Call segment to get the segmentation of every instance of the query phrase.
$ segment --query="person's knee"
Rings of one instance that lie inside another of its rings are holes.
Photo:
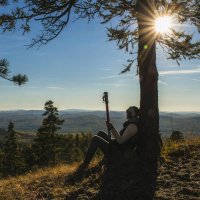
[[[101,136],[100,137],[105,134],[103,131],[99,131],[97,134],[97,136]]]

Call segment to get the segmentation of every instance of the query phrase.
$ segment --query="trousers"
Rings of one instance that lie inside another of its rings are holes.
[[[95,153],[98,148],[103,152],[105,158],[109,158],[111,152],[110,151],[111,146],[109,145],[109,141],[110,139],[107,133],[103,132],[104,131],[100,131],[96,134],[98,135],[93,136],[93,137],[89,145],[85,158],[84,162],[85,164],[89,164],[93,157]]]

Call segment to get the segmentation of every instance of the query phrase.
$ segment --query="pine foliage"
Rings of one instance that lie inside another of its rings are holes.
[[[16,4],[11,12],[4,13],[0,15],[0,26],[4,32],[13,30],[17,27],[17,22],[20,22],[23,33],[31,32],[31,22],[34,20],[40,22],[43,28],[39,34],[31,42],[30,46],[47,44],[50,41],[57,37],[67,26],[70,22],[82,18],[90,21],[96,16],[101,18],[103,23],[114,22],[115,26],[109,27],[107,28],[109,41],[116,41],[119,49],[123,49],[130,54],[130,59],[128,59],[123,72],[129,71],[131,66],[135,63],[136,59],[131,58],[133,53],[137,53],[135,50],[135,45],[138,41],[138,24],[137,20],[139,16],[138,12],[139,0],[108,0],[95,0],[97,1],[89,0],[83,1],[79,0],[61,1],[63,0],[55,1],[54,0],[46,1],[25,0],[23,6],[19,6],[18,1],[15,1]],[[154,19],[159,16],[164,15],[172,15],[177,24],[190,24],[200,31],[200,0],[152,0],[148,2],[147,8]],[[196,59],[200,58],[200,42],[194,39],[194,35],[193,34],[180,29],[172,28],[172,33],[163,35],[158,34],[154,37],[153,37],[166,53],[168,58],[171,59],[176,60],[178,64],[183,59]],[[144,19],[145,23],[149,23],[149,28],[153,29],[154,23],[148,19]],[[6,7],[9,6],[9,1],[3,0],[5,1],[1,1],[1,5]],[[141,1],[142,4],[147,1]],[[147,6],[144,3],[143,7]]]
[[[56,152],[55,152],[57,140],[58,140],[58,136],[56,133],[61,127],[59,126],[63,124],[64,120],[61,120],[58,115],[58,111],[56,107],[54,107],[53,102],[54,101],[47,101],[45,104],[45,108],[44,106],[45,111],[42,115],[46,117],[44,118],[41,126],[38,130],[37,136],[35,140],[34,141],[35,154],[37,158],[39,164],[48,164],[52,163],[54,166],[56,163]]]
[[[16,132],[14,129],[14,125],[11,121],[8,126],[8,132],[9,134],[3,150],[4,155],[2,161],[2,170],[4,173],[4,175],[9,175],[14,176],[12,175],[17,175],[23,172],[24,166],[25,168],[24,163],[23,158],[22,158],[20,149],[19,144],[17,140]]]
[[[24,84],[28,81],[28,77],[25,75],[20,74],[12,76],[13,77],[10,77],[9,72],[9,62],[5,59],[1,59],[0,62],[0,77],[4,79],[8,80],[18,85],[20,85]]]

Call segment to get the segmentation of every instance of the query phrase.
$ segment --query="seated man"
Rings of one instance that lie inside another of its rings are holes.
[[[136,135],[138,129],[139,109],[134,106],[127,108],[126,113],[127,120],[123,125],[123,129],[118,133],[117,131],[112,124],[112,123],[107,122],[106,124],[108,129],[111,133],[114,138],[115,139],[112,138],[110,143],[109,144],[110,139],[107,133],[103,132],[104,131],[99,131],[98,134],[93,137],[89,145],[88,151],[87,151],[85,159],[81,167],[86,168],[89,164],[93,157],[98,147],[99,148],[100,148],[102,152],[103,152],[106,159],[110,157],[110,153],[112,152],[112,149],[115,145],[119,151],[119,153],[124,151],[130,144],[131,143],[133,138],[137,136]]]

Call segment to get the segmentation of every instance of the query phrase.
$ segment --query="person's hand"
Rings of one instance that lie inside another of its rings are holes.
[[[109,131],[115,127],[113,126],[112,123],[106,121],[106,125]]]

